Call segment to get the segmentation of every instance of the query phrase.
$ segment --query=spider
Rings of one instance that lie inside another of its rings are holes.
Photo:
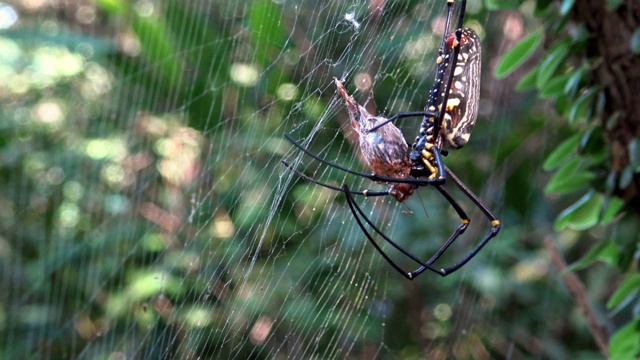
[[[300,177],[315,184],[344,193],[349,207],[360,228],[374,247],[395,270],[407,279],[412,280],[427,270],[444,277],[458,270],[474,257],[500,231],[501,223],[470,189],[444,164],[442,158],[449,152],[445,148],[454,150],[463,147],[468,141],[477,117],[477,106],[479,97],[480,60],[481,50],[479,38],[473,29],[463,27],[466,0],[461,1],[457,25],[454,31],[449,32],[455,0],[447,0],[447,13],[443,37],[436,62],[436,73],[434,83],[429,93],[424,111],[399,113],[389,118],[372,115],[348,95],[341,81],[334,79],[338,93],[345,101],[352,127],[358,136],[360,149],[373,174],[358,172],[318,157],[285,133],[285,138],[308,156],[330,167],[389,186],[388,190],[351,190],[347,183],[340,187],[324,183],[302,173],[282,159],[283,164]],[[356,203],[354,195],[369,197],[390,196],[399,202],[405,201],[416,189],[432,185],[450,204],[462,222],[433,256],[427,261],[421,260],[396,243],[374,224]],[[491,228],[477,245],[461,259],[450,267],[438,268],[433,265],[468,227],[471,221],[462,207],[445,188],[446,181],[452,181],[469,200],[481,211],[491,224]],[[376,233],[401,253],[419,265],[415,270],[409,272],[401,268],[382,248],[367,229],[365,223]],[[413,117],[422,117],[420,132],[410,149],[400,130],[394,124],[395,120]]]

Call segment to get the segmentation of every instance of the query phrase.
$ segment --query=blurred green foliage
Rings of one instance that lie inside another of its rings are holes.
[[[555,8],[544,1],[469,1],[466,21],[483,36],[484,66],[481,112],[472,140],[465,149],[452,153],[444,160],[501,218],[504,230],[461,272],[443,279],[427,273],[412,283],[401,278],[373,251],[355,223],[342,195],[297,179],[279,163],[284,156],[303,172],[339,185],[348,180],[351,188],[370,188],[375,185],[317,165],[293,150],[281,137],[284,132],[304,141],[315,154],[355,169],[363,170],[351,145],[342,102],[337,102],[331,78],[345,76],[350,92],[382,114],[421,109],[430,88],[439,37],[430,26],[444,12],[444,1],[389,1],[380,15],[369,10],[366,3],[332,1],[323,6],[315,2],[147,1],[104,0],[66,5],[17,1],[18,23],[0,32],[0,215],[0,357],[165,358],[381,357],[388,358],[598,357],[598,351],[579,312],[542,247],[542,238],[554,238],[571,262],[585,257],[574,265],[602,322],[615,331],[610,347],[612,355],[637,353],[638,278],[629,269],[637,265],[637,231],[631,215],[619,216],[624,204],[596,184],[609,184],[599,170],[607,159],[595,122],[598,85],[585,83],[587,66],[568,67],[563,63],[586,38],[561,38],[541,51],[542,34],[563,24],[562,16],[538,25],[533,12]],[[374,221],[415,255],[428,259],[458,222],[444,202],[426,189],[403,205],[362,201]],[[460,258],[486,229],[481,215],[471,212],[475,224],[444,259],[443,264]],[[408,121],[399,124],[410,141],[418,124]],[[529,50],[500,56],[518,43]],[[355,80],[361,74],[371,74],[368,88]],[[491,66],[503,58],[496,70],[505,80],[493,79]],[[402,216],[404,209],[414,209],[414,215]],[[534,88],[544,99],[534,100]]]
[[[573,135],[561,142],[554,151],[547,156],[542,168],[554,172],[545,189],[546,195],[561,194],[567,197],[580,196],[574,203],[566,207],[556,218],[554,226],[557,231],[569,230],[594,232],[606,229],[583,258],[572,265],[571,270],[585,269],[602,260],[619,271],[620,275],[606,305],[611,314],[623,314],[611,329],[614,333],[609,344],[608,355],[616,359],[637,358],[640,354],[640,330],[637,325],[640,314],[640,284],[637,273],[640,254],[637,226],[638,213],[632,189],[634,178],[639,172],[637,150],[637,135],[629,130],[638,119],[632,108],[624,109],[618,107],[618,84],[607,82],[599,74],[607,72],[601,69],[611,67],[622,73],[626,72],[619,64],[624,63],[635,69],[640,62],[633,63],[634,35],[629,35],[630,41],[625,45],[625,33],[615,33],[610,27],[594,25],[619,21],[618,16],[624,19],[636,16],[634,22],[624,24],[640,30],[638,18],[640,7],[632,2],[616,1],[607,2],[605,11],[595,18],[581,17],[581,11],[573,0],[563,0],[559,8],[546,1],[537,1],[536,15],[545,19],[547,42],[541,59],[518,84],[518,89],[536,89],[540,96],[554,101],[556,112],[567,120]],[[542,28],[515,46],[504,56],[496,69],[496,75],[501,76],[512,71],[528,58],[540,43]],[[617,146],[616,126],[622,128],[631,138],[622,156],[612,150]],[[599,31],[603,28],[621,45],[623,50],[617,53]],[[593,37],[601,38],[602,46],[594,52]],[[620,92],[625,96],[635,96],[630,87]],[[621,77],[620,81],[634,83],[633,73],[627,78]],[[588,13],[600,11],[586,5]],[[620,170],[620,163],[629,162]]]

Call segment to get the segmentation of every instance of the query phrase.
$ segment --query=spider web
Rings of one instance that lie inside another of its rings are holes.
[[[9,358],[24,354],[46,358],[291,358],[486,357],[508,354],[514,343],[527,342],[509,334],[494,312],[506,295],[509,278],[503,271],[515,262],[513,233],[506,229],[463,269],[446,279],[426,273],[412,283],[399,276],[373,249],[354,220],[342,194],[303,181],[279,162],[284,158],[303,173],[338,186],[346,182],[352,189],[385,189],[381,186],[323,165],[297,151],[282,136],[287,133],[324,159],[365,173],[348,121],[344,101],[337,96],[332,78],[343,79],[350,94],[377,114],[422,110],[430,88],[445,15],[445,1],[404,2],[366,1],[258,1],[251,2],[215,1],[51,4],[20,2],[13,7],[21,19],[2,41],[6,63],[17,69],[4,81],[6,130],[19,134],[11,141],[13,154],[4,150],[3,233],[0,251],[2,262],[2,310],[3,351]],[[514,84],[497,82],[484,70],[480,120],[467,148],[446,156],[445,162],[500,217],[505,216],[503,185],[514,167],[494,145],[504,142],[511,125],[504,120],[521,100],[507,97]],[[460,222],[448,204],[432,189],[424,188],[403,205],[389,199],[356,199],[379,227],[413,254],[428,260]],[[487,221],[456,191],[474,224],[439,263],[445,266],[462,257],[489,228]],[[498,32],[480,1],[468,0],[466,24],[484,35]],[[485,69],[495,60],[496,51],[514,39],[485,40]],[[410,144],[418,130],[419,120],[398,122]],[[385,246],[403,267],[416,266]],[[537,205],[533,190],[525,189],[522,196]],[[538,280],[542,275],[532,270],[526,273]],[[523,146],[524,154],[542,155]]]

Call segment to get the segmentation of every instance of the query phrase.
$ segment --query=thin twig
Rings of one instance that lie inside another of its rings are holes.
[[[607,329],[598,322],[595,313],[588,300],[584,286],[576,274],[568,272],[566,273],[567,265],[555,244],[550,238],[545,238],[544,244],[550,254],[552,262],[560,274],[563,274],[562,279],[566,287],[570,293],[576,304],[583,314],[587,322],[589,330],[593,338],[604,357],[608,359],[608,344],[609,334]]]

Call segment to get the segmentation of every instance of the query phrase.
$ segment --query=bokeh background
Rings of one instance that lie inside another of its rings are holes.
[[[282,137],[286,132],[323,158],[365,173],[343,101],[336,94],[333,77],[343,79],[349,92],[375,114],[422,110],[432,82],[446,8],[446,1],[225,1],[120,0],[70,1],[18,0],[0,4],[0,358],[149,358],[431,358],[601,358],[604,354],[588,321],[597,321],[604,339],[623,330],[611,356],[638,355],[638,321],[637,228],[634,214],[611,188],[624,188],[624,170],[610,170],[601,121],[607,98],[586,70],[599,66],[580,46],[589,33],[576,17],[573,1],[468,1],[465,22],[479,33],[484,47],[480,115],[469,145],[446,156],[445,162],[503,222],[502,232],[462,270],[445,278],[426,273],[411,283],[396,273],[370,245],[350,213],[343,194],[305,182],[279,163],[283,158],[308,175],[339,186],[345,183],[356,189],[385,189],[381,186],[323,165],[301,154]],[[374,222],[417,257],[429,259],[460,221],[434,189],[425,188],[402,205],[388,199],[357,199]],[[472,226],[438,264],[446,266],[463,256],[490,227],[482,215],[454,191],[472,217]],[[569,292],[544,240],[574,268],[583,291],[577,296]],[[410,144],[418,132],[419,120],[398,122]],[[631,5],[608,1],[611,13],[633,14]],[[385,247],[406,269],[416,265]],[[592,318],[577,299],[586,299]]]

